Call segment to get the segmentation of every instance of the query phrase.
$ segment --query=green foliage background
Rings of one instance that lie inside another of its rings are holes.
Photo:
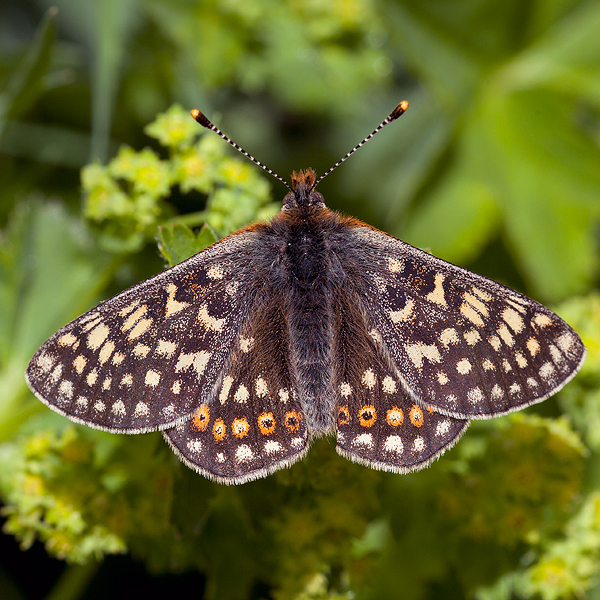
[[[7,535],[15,535],[24,549],[41,539],[49,553],[72,564],[54,590],[53,599],[76,598],[105,554],[129,552],[153,573],[199,571],[207,575],[206,598],[429,598],[474,597],[479,599],[600,597],[600,295],[592,290],[598,284],[600,192],[600,3],[590,0],[489,1],[311,0],[74,0],[13,2],[0,6],[0,487]],[[198,106],[231,137],[283,176],[310,165],[322,173],[382,120],[402,98],[410,101],[409,111],[319,186],[330,207],[346,211],[433,253],[508,284],[556,308],[580,333],[590,352],[580,375],[554,398],[526,412],[473,425],[460,444],[425,472],[404,476],[374,472],[336,456],[332,439],[317,441],[307,459],[268,478],[234,489],[213,484],[178,464],[158,433],[133,437],[112,435],[74,425],[45,408],[26,389],[22,373],[33,351],[60,326],[108,296],[204,248],[216,238],[275,213],[286,190],[192,121],[188,109]]]

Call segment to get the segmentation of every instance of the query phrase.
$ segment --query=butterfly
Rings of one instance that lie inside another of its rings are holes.
[[[315,437],[335,433],[338,452],[351,460],[386,472],[405,473],[423,468],[457,442],[473,419],[486,419],[524,408],[554,394],[574,376],[585,359],[585,348],[576,332],[548,308],[491,280],[437,258],[353,218],[329,210],[315,186],[377,132],[404,113],[409,103],[402,101],[384,122],[318,180],[312,169],[295,173],[280,212],[269,222],[258,222],[230,235],[187,260],[111,298],[60,329],[34,354],[25,375],[32,392],[52,409],[74,421],[110,432],[135,434],[159,430],[185,465],[220,483],[237,484],[261,478],[304,457]],[[284,183],[288,184],[226,137],[198,110],[193,117]]]

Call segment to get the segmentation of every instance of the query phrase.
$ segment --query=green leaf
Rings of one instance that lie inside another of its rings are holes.
[[[21,115],[27,112],[45,89],[44,78],[49,66],[55,35],[55,24],[56,8],[51,8],[46,13],[42,22],[38,28],[35,39],[30,49],[12,75],[5,89],[0,95],[0,139],[7,119],[16,119]]]
[[[158,234],[158,243],[160,252],[171,267],[177,264],[203,250],[212,244],[218,239],[214,231],[205,223],[196,236],[187,225],[175,223],[171,225],[160,227]]]

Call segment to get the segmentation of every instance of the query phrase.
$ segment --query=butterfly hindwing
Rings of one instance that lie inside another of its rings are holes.
[[[361,287],[365,306],[393,361],[415,398],[439,412],[461,419],[498,416],[543,400],[557,391],[574,376],[584,360],[585,349],[579,337],[560,317],[536,302],[493,281],[441,260],[377,230],[364,226],[353,229],[357,242],[361,244],[362,258],[367,266]]]
[[[58,412],[76,421],[109,431],[135,433],[163,428],[193,413],[202,400],[211,396],[238,331],[253,303],[253,295],[249,292],[247,282],[253,273],[246,256],[254,234],[247,233],[229,237],[201,253],[106,301],[61,329],[38,350],[30,362],[26,375],[30,387],[41,400]]]
[[[334,388],[337,399],[337,452],[350,459],[382,470],[400,473],[424,468],[435,458],[456,443],[468,425],[468,421],[442,415],[421,406],[410,395],[386,358],[378,335],[370,328],[357,296],[346,290],[337,296],[335,310],[336,324],[334,330]]]
[[[188,466],[210,478],[223,483],[241,483],[258,478],[300,459],[308,451],[308,433],[307,424],[298,400],[297,392],[288,362],[288,340],[282,311],[276,296],[269,296],[255,306],[247,325],[237,338],[219,383],[218,392],[213,401],[204,403],[197,409],[192,418],[164,432],[165,437],[173,449]]]

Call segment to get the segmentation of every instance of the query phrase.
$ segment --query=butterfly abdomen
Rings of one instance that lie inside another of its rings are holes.
[[[300,206],[281,213],[270,223],[271,231],[278,241],[281,259],[273,266],[272,278],[283,284],[275,287],[285,289],[283,307],[288,335],[290,368],[298,389],[299,397],[310,430],[314,432],[327,432],[335,427],[334,397],[332,380],[333,336],[335,313],[333,288],[340,285],[339,276],[334,276],[336,259],[332,252],[330,230],[342,227],[340,217],[328,209],[312,206]]]

